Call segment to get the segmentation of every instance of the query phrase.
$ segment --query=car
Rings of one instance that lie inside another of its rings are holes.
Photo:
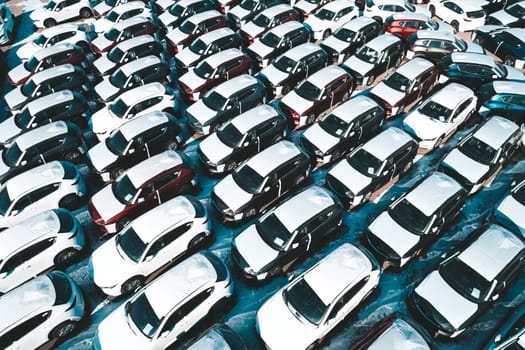
[[[242,49],[242,43],[239,35],[231,29],[227,27],[223,28],[219,28],[202,35],[198,38],[194,39],[192,43],[187,47],[183,49],[175,55],[175,64],[177,70],[181,75],[192,67],[196,66],[203,59],[221,51],[233,48]]]
[[[51,67],[68,63],[75,65],[79,65],[86,69],[89,65],[82,47],[68,43],[62,43],[38,50],[30,59],[17,65],[8,72],[7,80],[11,85],[16,86],[23,84],[27,79],[38,72]]]
[[[329,59],[328,55],[319,45],[312,43],[306,43],[295,47],[287,51],[276,59],[269,65],[256,74],[256,77],[262,81],[266,85],[269,96],[276,97],[281,95],[285,95],[293,89],[298,83],[302,81],[310,75],[325,67],[329,64]]]
[[[220,12],[226,14],[230,9],[239,4],[241,0],[216,0],[217,4],[219,7]],[[159,0],[161,1],[163,0]]]
[[[49,0],[48,2],[37,8],[28,15],[34,25],[38,28],[46,27],[46,28],[54,26],[60,23],[72,20],[79,17],[84,18],[88,18],[93,16],[93,11],[89,0]]]
[[[334,0],[297,0],[299,1],[295,1],[294,8],[298,10],[300,13],[304,22],[309,16],[309,15],[313,13],[324,5]]]
[[[499,327],[497,331],[483,349],[486,350],[511,350],[513,349],[520,350],[520,347],[523,348],[523,338],[525,331],[525,306],[522,304],[512,310],[512,314],[506,319],[504,324]]]
[[[383,105],[385,109],[387,117],[393,117],[403,113],[405,108],[427,95],[438,83],[439,72],[436,66],[432,62],[420,57],[417,57],[399,66],[393,73],[386,76],[386,78],[373,87],[369,92],[369,96]]]
[[[520,145],[522,134],[520,126],[511,121],[499,116],[493,116],[467,135],[464,139],[443,158],[439,166],[440,170],[454,178],[464,186],[469,192],[469,194],[475,194],[492,178],[498,174],[502,167],[506,165],[510,160]]]
[[[440,73],[440,84],[449,81],[456,81],[467,85],[477,90],[483,84],[495,80],[514,80],[525,81],[525,74],[521,71],[513,67],[505,65],[496,60],[490,56],[473,53],[462,52],[460,53],[453,53],[442,59],[439,65]]]
[[[321,42],[320,45],[331,57],[331,61],[335,64],[340,64],[354,54],[362,46],[381,34],[382,28],[378,22],[370,18],[362,16],[354,19],[344,24]]]
[[[227,15],[232,27],[236,29],[240,29],[244,25],[250,22],[257,14],[270,7],[281,4],[283,2],[280,0],[241,0],[239,4],[234,6],[228,11]]]
[[[80,162],[87,148],[82,138],[80,128],[75,124],[59,120],[27,131],[14,138],[6,148],[0,150],[0,182],[5,182],[5,180],[28,169],[34,168],[36,166],[54,160],[59,160],[64,159],[71,162]]]
[[[486,24],[493,25],[502,25],[510,27],[523,28],[525,25],[525,1],[520,1],[513,4],[506,6],[505,8],[491,14],[486,17]]]
[[[283,139],[287,134],[287,120],[283,117],[271,106],[264,104],[253,108],[243,113],[226,123],[214,133],[199,143],[197,150],[198,158],[203,166],[211,173],[218,174],[231,172],[248,159],[261,151]]]
[[[310,174],[311,164],[309,156],[291,141],[283,140],[260,152],[217,183],[213,188],[211,194],[211,202],[214,208],[224,221],[238,221],[251,219],[264,209],[293,189],[303,184]]]
[[[186,109],[187,122],[190,129],[199,136],[205,136],[218,130],[219,127],[227,121],[247,110],[259,105],[267,102],[266,91],[265,86],[259,80],[248,74],[243,74],[229,80],[227,80],[205,94],[202,99],[197,102]]]
[[[433,17],[434,14],[427,10],[422,7],[415,6],[409,2],[405,0],[366,0],[366,4],[364,14],[365,15],[374,19],[380,23],[384,23],[386,19],[390,16],[394,14],[403,13],[421,13],[430,18]]]
[[[0,7],[0,45],[8,44],[13,41],[15,37],[14,33],[15,27],[15,18],[13,14],[8,6],[3,3]]]
[[[495,224],[482,226],[470,234],[469,238],[463,247],[451,251],[439,265],[438,269],[431,272],[418,284],[408,298],[410,308],[416,314],[421,316],[421,321],[434,337],[455,338],[469,328],[472,324],[499,296],[517,275],[525,263],[525,245],[521,238],[504,228]]]
[[[12,114],[17,114],[28,103],[36,99],[61,90],[72,90],[85,93],[90,92],[92,88],[91,83],[85,71],[82,67],[69,64],[63,64],[43,70],[33,75],[21,85],[18,86],[4,95],[4,100],[8,111]]]
[[[105,318],[98,326],[93,343],[95,350],[113,349],[123,345],[130,349],[163,349],[180,339],[187,330],[194,327],[202,320],[209,317],[218,312],[223,312],[225,305],[234,294],[234,286],[230,273],[224,263],[212,253],[206,251],[202,251],[191,256],[162,274],[131,298],[122,304]]]
[[[321,69],[308,77],[293,90],[285,95],[280,101],[279,106],[280,110],[284,113],[294,127],[298,128],[313,124],[316,119],[323,114],[329,112],[334,107],[347,100],[351,95],[354,86],[352,76],[339,66],[331,65]]]
[[[316,160],[318,167],[329,163],[333,163],[379,131],[385,117],[385,111],[378,103],[368,97],[363,95],[359,95],[354,97],[343,103],[326,115],[319,121],[304,131],[300,137],[300,143],[304,150],[312,156]]]
[[[268,8],[255,16],[253,20],[240,27],[239,33],[249,42],[250,42],[261,36],[272,28],[290,21],[301,21],[300,15],[296,9],[286,4],[280,4]]]
[[[316,11],[313,16],[309,16],[304,22],[305,26],[312,31],[314,40],[318,40],[325,39],[333,33],[333,32],[344,24],[358,16],[358,10],[355,5],[344,0],[335,0],[324,5]]]
[[[413,164],[417,151],[417,144],[411,136],[399,128],[389,127],[362,145],[356,148],[345,158],[336,163],[327,173],[325,179],[325,185],[339,196],[345,207],[352,209],[367,202],[374,193],[388,184],[397,181],[398,176],[406,172]]]
[[[354,79],[355,86],[365,85],[366,86],[372,85],[376,77],[384,73],[389,69],[400,65],[404,56],[404,46],[403,41],[396,36],[391,34],[382,34],[367,43],[357,50],[355,54],[343,62],[341,66],[349,72]]]
[[[102,54],[102,56],[94,60],[92,65],[94,73],[100,76],[110,75],[120,66],[129,62],[146,56],[153,55],[163,58],[164,50],[163,44],[153,36],[147,34],[131,38],[121,42],[114,47],[107,53]]]
[[[485,49],[501,59],[504,64],[523,70],[525,67],[525,35],[523,32],[523,28],[509,28],[498,26],[487,25],[477,28],[472,34],[472,40],[485,48]]]
[[[41,49],[62,43],[68,43],[79,46],[83,49],[85,53],[88,53],[90,49],[90,40],[87,32],[84,26],[71,23],[67,23],[46,29],[41,32],[32,40],[19,47],[16,51],[16,55],[23,61],[25,61],[32,57],[35,53]]]
[[[525,123],[525,82],[519,81],[494,81],[481,86],[478,93],[479,97],[479,107],[478,112],[481,117],[486,118],[493,115],[500,115],[517,123]]]
[[[496,206],[494,214],[494,221],[499,224],[510,229],[514,232],[519,234],[523,237],[525,237],[525,221],[523,215],[521,215],[525,206],[525,181],[521,181],[511,189]]]
[[[198,63],[195,67],[191,67],[188,71],[178,78],[179,85],[184,96],[190,101],[196,101],[209,90],[230,79],[242,74],[251,73],[251,59],[239,49],[235,48],[230,48],[207,57]]]
[[[222,346],[226,349],[235,350],[248,350],[242,339],[238,334],[225,324],[215,324],[204,332],[201,336],[189,345],[188,350],[202,350],[207,348],[211,344],[215,345]]]
[[[181,195],[159,205],[141,215],[135,219],[93,252],[89,264],[90,275],[96,285],[106,294],[114,297],[124,294],[133,293],[143,287],[147,279],[154,275],[169,263],[175,261],[189,252],[194,252],[211,238],[211,227],[207,211],[203,204],[191,196]],[[112,270],[106,267],[112,265]]]
[[[280,273],[290,269],[295,262],[310,255],[323,244],[330,240],[335,231],[342,225],[344,209],[336,196],[327,189],[317,185],[312,185],[287,199],[271,209],[240,233],[233,238],[231,245],[231,257],[235,265],[247,280],[258,281],[267,281]]]
[[[398,314],[394,313],[383,318],[373,325],[367,333],[361,337],[349,347],[349,350],[384,349],[399,350],[413,349],[414,350],[431,350],[434,348],[431,341],[425,332],[416,322],[410,321]]]
[[[306,43],[310,40],[311,33],[302,23],[295,21],[290,21],[277,26],[268,31],[259,38],[255,39],[246,49],[246,53],[253,59],[254,65],[257,69],[261,69],[267,67],[273,60],[287,51],[299,45]]]
[[[176,28],[169,29],[166,35],[166,40],[167,44],[173,53],[177,53],[187,46],[200,36],[211,31],[228,26],[227,18],[217,10],[208,10],[194,15],[186,19]]]
[[[180,133],[181,129],[175,118],[170,113],[154,111],[129,120],[113,131],[108,138],[103,141],[96,144],[86,152],[86,156],[90,163],[94,172],[100,176],[103,182],[108,182],[117,178],[122,174],[124,170],[148,158],[165,150],[175,150],[182,146],[183,139]]]
[[[87,194],[87,188],[83,176],[74,164],[63,161],[52,161],[28,170],[9,179],[0,185],[0,228],[7,228],[35,215],[50,209],[63,208],[70,210],[78,209],[81,202]]]
[[[93,7],[93,12],[96,18],[99,18],[106,15],[115,7],[133,1],[131,0],[103,0],[99,2]],[[145,2],[147,1],[142,1]],[[156,4],[151,4],[154,5]]]
[[[403,120],[403,129],[417,139],[419,144],[420,153],[427,153],[438,147],[464,123],[465,123],[476,110],[477,98],[472,89],[464,85],[457,83],[451,83],[446,85],[441,89],[434,93],[415,108],[410,111]]]
[[[267,348],[276,349],[305,349],[314,344],[318,346],[331,330],[339,324],[353,311],[377,288],[381,274],[380,266],[371,255],[364,249],[349,243],[343,243],[317,263],[272,295],[257,311],[255,328],[260,338]]]
[[[99,141],[101,141],[108,137],[111,132],[128,120],[154,111],[163,111],[174,115],[178,108],[178,100],[173,90],[159,82],[152,82],[144,85],[136,87],[123,93],[113,101],[93,114],[88,122],[89,127],[95,134]]]
[[[390,266],[396,269],[403,268],[436,241],[443,232],[449,227],[451,223],[460,213],[467,198],[467,191],[453,178],[441,172],[433,172],[423,180],[399,197],[376,217],[372,221],[365,232],[366,242],[372,252],[382,264],[383,271]]]
[[[179,151],[167,150],[144,160],[125,171],[112,183],[107,185],[92,196],[88,204],[88,208],[92,218],[102,231],[104,235],[122,230],[130,221],[150,209],[182,193],[187,193],[197,185],[196,173],[190,160],[185,154]]]
[[[180,0],[182,1],[173,2],[167,11],[165,11],[158,16],[158,20],[159,24],[162,28],[174,28],[180,25],[184,20],[193,15],[199,13],[210,10],[217,9],[217,6],[214,1],[208,0]]]
[[[68,90],[62,90],[36,99],[30,102],[21,109],[20,112],[6,119],[0,123],[0,145],[7,146],[14,137],[26,131],[54,121],[65,120],[75,123],[82,127],[86,126],[86,121],[90,114],[86,99],[82,94]]]
[[[131,1],[114,7],[103,17],[98,19],[90,24],[91,31],[97,33],[102,33],[110,30],[115,24],[128,19],[136,16],[140,16],[152,19],[152,13],[150,9],[145,6],[144,2],[140,1]]]
[[[390,16],[385,19],[385,32],[398,36],[404,40],[407,40],[409,36],[421,30],[440,31],[448,31],[453,33],[454,29],[446,23],[441,21],[436,21],[430,18],[426,14],[415,12],[402,12],[400,13],[396,13]]]
[[[36,276],[55,267],[64,268],[70,264],[87,248],[87,244],[83,228],[72,213],[64,209],[51,209],[31,217],[3,231],[0,237],[2,251],[0,255],[2,259],[0,263],[0,292],[4,294]]]
[[[471,31],[485,24],[486,14],[482,6],[482,2],[475,0],[463,0],[459,1],[455,0],[429,0],[428,6],[428,10],[430,13],[430,17],[436,16],[453,27],[456,32],[462,31]]]
[[[119,43],[134,37],[148,34],[153,35],[158,31],[158,27],[155,24],[152,19],[142,16],[135,16],[119,22],[113,25],[110,29],[103,33],[101,33],[91,41],[91,46],[95,54],[99,57],[105,52],[108,52]]]
[[[136,87],[142,86],[151,82],[160,82],[165,85],[170,85],[174,80],[170,67],[167,63],[156,56],[150,55],[132,61],[123,65],[112,74],[94,86],[94,92],[103,103],[106,103],[113,100],[119,96],[124,92]]]
[[[51,340],[68,338],[77,328],[79,323],[84,317],[86,311],[84,298],[80,287],[65,272],[55,271],[48,274],[37,277],[16,288],[0,297],[0,311],[5,315],[0,333],[0,346],[4,349],[15,349],[19,347],[28,348],[37,348],[47,343]]]
[[[448,54],[456,52],[470,52],[484,54],[485,52],[481,46],[471,41],[461,39],[460,37],[449,31],[420,30],[408,37],[406,45],[407,49],[406,56],[409,60],[415,57],[422,57],[431,60],[436,64]]]

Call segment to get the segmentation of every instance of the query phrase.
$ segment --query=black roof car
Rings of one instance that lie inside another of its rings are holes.
[[[481,86],[478,93],[479,97],[479,104],[478,113],[483,117],[487,117],[493,115],[501,115],[519,124],[525,122],[525,82],[521,81],[494,81]]]
[[[510,66],[513,66],[518,69],[525,69],[525,32],[523,28],[510,28],[498,26],[483,26],[472,32],[472,40],[480,45],[485,49],[499,58],[506,64]]]

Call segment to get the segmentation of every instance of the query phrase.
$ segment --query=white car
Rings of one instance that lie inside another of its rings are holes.
[[[14,39],[14,35],[15,19],[9,7],[5,4],[1,4],[0,7],[0,45],[8,44]]]
[[[368,252],[349,243],[344,243],[316,264],[273,295],[257,312],[256,321],[256,330],[267,348],[274,350],[307,349],[318,346],[331,330],[337,326],[346,316],[360,305],[363,301],[378,285],[381,272],[378,262]]]
[[[115,7],[133,1],[131,0],[103,0],[96,4],[93,8],[93,10],[95,17],[99,18],[106,15],[109,12]],[[173,0],[169,0],[167,1],[171,1]]]
[[[421,7],[415,6],[406,0],[368,0],[365,12],[365,16],[370,17],[376,19],[379,23],[384,23],[387,17],[393,15],[397,13],[408,12],[414,13],[417,12],[422,13],[431,18],[431,12]]]
[[[63,339],[71,335],[85,314],[84,300],[82,292],[78,285],[66,274],[62,272],[56,271],[33,279],[0,297],[0,312],[2,316],[2,321],[0,325],[0,347],[5,350],[32,349],[39,348],[53,339]]]
[[[144,285],[146,279],[154,273],[189,251],[193,251],[205,242],[210,236],[211,225],[204,205],[193,197],[183,195],[174,198],[148,211],[134,220],[116,235],[93,252],[89,267],[91,277],[96,285],[107,295],[116,296],[136,291]],[[113,267],[109,270],[107,266]]]
[[[36,27],[52,27],[59,23],[65,22],[79,17],[88,18],[94,14],[89,0],[49,0],[46,4],[30,13],[29,17],[33,22]]]
[[[151,10],[145,6],[145,4],[141,1],[130,1],[132,2],[125,3],[115,7],[111,10],[102,18],[97,19],[96,21],[91,24],[91,28],[94,32],[98,33],[107,32],[117,23],[132,17],[138,16],[142,16],[148,18],[152,18]]]
[[[176,341],[200,321],[214,312],[222,311],[224,304],[233,294],[233,282],[230,274],[224,263],[212,253],[204,251],[195,254],[168,270],[141,290],[133,297],[115,310],[99,324],[93,344],[94,350],[115,349],[159,350],[164,349]]]
[[[314,15],[307,18],[303,24],[312,31],[315,40],[319,40],[327,38],[330,34],[347,22],[357,17],[359,13],[357,8],[354,3],[346,0],[336,0],[325,5],[316,11]]]
[[[457,130],[476,110],[477,98],[473,91],[469,88],[459,83],[450,83],[428,98],[415,109],[408,113],[403,122],[403,128],[412,135],[419,141],[419,148],[428,152],[439,146],[445,138]]]
[[[456,31],[471,31],[485,24],[485,20],[486,14],[482,7],[487,1],[471,0],[430,0],[428,4],[428,9],[430,13],[430,17],[437,16],[445,22],[450,24]]]
[[[9,291],[35,276],[40,274],[55,266],[64,267],[71,263],[84,248],[86,243],[83,228],[71,212],[63,209],[53,209],[31,217],[4,231],[0,235],[0,293],[5,293]]]
[[[525,211],[525,179],[512,188],[510,192],[505,195],[502,200],[497,206],[495,210],[494,217],[496,222],[512,230],[512,231],[520,234],[522,238],[525,238],[525,217],[523,214]]]
[[[128,120],[140,115],[155,111],[165,111],[173,114],[177,107],[177,100],[173,90],[159,82],[155,82],[134,88],[123,93],[111,103],[94,113],[88,122],[90,128],[96,134],[97,138],[101,141],[108,137],[110,133]]]

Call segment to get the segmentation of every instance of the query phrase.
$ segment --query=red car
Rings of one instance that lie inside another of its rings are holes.
[[[420,30],[448,30],[452,32],[455,30],[451,26],[444,22],[440,21],[434,21],[424,14],[416,12],[402,12],[390,16],[386,18],[384,26],[385,28],[385,32],[395,35],[405,40],[412,34],[413,34]]]
[[[403,113],[404,109],[427,94],[434,86],[438,84],[438,68],[430,61],[420,57],[416,57],[397,68],[396,71],[391,74],[378,84],[371,89],[369,96],[384,106],[387,118],[393,116]]]
[[[88,204],[89,211],[95,223],[100,226],[104,233],[112,233],[121,230],[129,221],[155,206],[180,194],[189,192],[197,183],[196,173],[187,156],[181,152],[169,150],[145,160],[129,169],[115,180],[115,182],[103,188],[93,196]]]

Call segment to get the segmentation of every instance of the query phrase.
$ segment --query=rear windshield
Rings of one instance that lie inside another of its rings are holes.
[[[483,18],[485,16],[485,12],[482,10],[477,10],[479,11],[475,11],[467,12],[467,17],[472,18]]]

